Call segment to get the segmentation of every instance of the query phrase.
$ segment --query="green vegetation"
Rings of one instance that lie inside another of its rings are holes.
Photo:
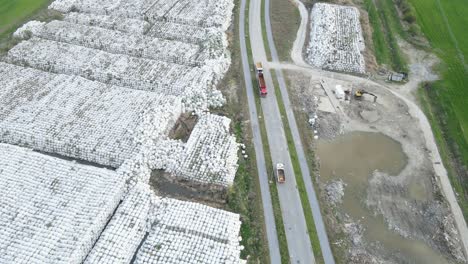
[[[265,24],[265,0],[262,0],[261,3],[261,17],[262,33],[262,37],[265,42],[268,42],[267,35]],[[269,48],[269,45],[266,45],[265,50],[266,56],[268,61],[271,61],[271,52]]]
[[[438,104],[431,104],[430,98],[435,90],[431,88],[430,84],[426,83],[418,90],[418,98],[421,105],[422,109],[425,113],[433,129],[435,138],[438,146],[439,152],[441,156],[448,173],[449,178],[451,182],[452,187],[454,191],[460,194],[464,193],[464,189],[460,181],[456,177],[457,173],[451,163],[452,158],[452,154],[449,146],[448,145],[440,125],[444,121],[439,119],[442,115],[442,110]],[[466,196],[462,195],[458,197],[458,201],[464,216],[467,220],[468,212],[468,200]]]
[[[287,142],[290,156],[293,167],[294,172],[303,210],[308,230],[309,238],[311,242],[315,258],[316,263],[324,263],[321,249],[315,225],[313,218],[311,207],[308,199],[307,192],[300,167],[296,149],[290,128],[284,104],[279,87],[276,76],[275,72],[271,71],[271,72],[275,88],[275,93],[280,112],[282,119],[283,125],[286,135]]]
[[[248,258],[248,263],[268,263],[270,259],[267,246],[267,240],[264,227],[263,208],[260,193],[260,184],[257,175],[257,171],[255,159],[255,153],[251,143],[251,132],[249,123],[245,120],[245,116],[248,116],[248,110],[237,102],[242,101],[246,101],[246,93],[243,84],[240,50],[239,34],[237,25],[239,17],[240,1],[235,0],[235,5],[234,16],[232,31],[227,32],[232,40],[231,43],[232,64],[228,72],[222,81],[219,86],[224,94],[228,94],[235,93],[233,97],[228,100],[226,105],[221,109],[213,109],[213,112],[223,114],[229,117],[233,120],[232,125],[232,129],[236,136],[238,142],[244,142],[247,146],[246,151],[249,156],[249,159],[239,158],[239,165],[233,186],[228,190],[226,209],[240,214],[242,222],[241,228],[242,244],[245,248],[242,252],[242,258]]]
[[[0,0],[0,55],[7,51],[17,44],[18,40],[11,37],[12,33],[25,22],[29,20],[49,21],[55,19],[61,19],[62,15],[58,12],[46,8],[52,0],[10,0]]]
[[[278,55],[280,61],[291,61],[290,54],[301,20],[300,14],[298,8],[292,4],[289,0],[270,0],[270,18],[273,37],[277,51]],[[265,30],[264,21],[264,16],[262,16],[262,29]],[[267,44],[265,48],[269,55],[269,47]],[[262,12],[264,9],[262,7]]]
[[[432,119],[432,123],[441,151],[445,151],[445,164],[454,175],[451,178],[453,186],[460,196],[459,201],[461,206],[464,210],[465,219],[468,219],[467,201],[468,197],[468,91],[468,67],[465,60],[468,56],[468,38],[466,38],[466,25],[468,25],[468,6],[464,0],[441,1],[437,0],[409,0],[414,8],[417,20],[422,31],[429,41],[435,53],[444,62],[439,68],[442,80],[431,84],[426,84],[422,93],[431,106],[429,115]]]
[[[369,21],[373,29],[372,38],[374,46],[374,50],[377,61],[380,64],[386,64],[392,67],[396,71],[408,71],[407,63],[400,50],[397,41],[396,35],[399,35],[404,38],[406,35],[399,18],[398,13],[392,0],[365,0],[364,5],[369,15]]]
[[[275,181],[272,181],[269,185],[270,192],[278,240],[281,259],[281,263],[290,263],[289,258],[289,254],[287,242],[278,194]],[[269,179],[273,179],[273,164],[271,158],[270,150],[267,138],[266,126],[262,118],[259,118],[259,123],[262,140],[266,166]],[[256,75],[251,75],[252,86],[254,90],[257,112],[258,115],[262,117],[263,114],[260,102],[260,97],[257,89]],[[251,48],[249,31],[246,29],[246,46],[248,55],[249,65],[254,65]],[[248,15],[245,18],[245,28],[248,29],[249,22]],[[246,14],[249,14],[249,0],[247,0],[246,7]],[[231,57],[236,57],[233,53]],[[256,175],[258,170],[254,170]],[[257,193],[261,193],[259,189]],[[260,262],[264,264],[268,262]],[[240,64],[238,69],[241,69]],[[238,57],[240,60],[240,54]],[[264,223],[263,219],[261,223]],[[258,175],[257,177],[256,176],[258,182]]]
[[[50,0],[14,0],[16,1],[8,0],[0,0],[0,17],[2,18],[0,21],[0,37],[2,37],[6,34],[10,33],[13,31],[26,20],[35,12],[40,9],[45,7],[49,4]]]

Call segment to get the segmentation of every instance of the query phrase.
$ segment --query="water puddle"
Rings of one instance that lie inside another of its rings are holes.
[[[354,132],[339,137],[332,141],[319,141],[317,153],[320,159],[320,174],[323,181],[342,179],[346,184],[343,202],[339,209],[364,225],[365,229],[364,237],[369,242],[379,241],[383,247],[391,252],[400,252],[409,263],[432,263],[436,264],[448,262],[423,242],[404,238],[398,234],[389,230],[383,220],[382,216],[376,217],[367,208],[364,203],[368,186],[368,181],[375,169],[395,176],[407,165],[407,158],[402,149],[400,143],[380,133],[360,132]],[[426,197],[426,190],[415,182],[408,187],[410,197],[420,200]]]

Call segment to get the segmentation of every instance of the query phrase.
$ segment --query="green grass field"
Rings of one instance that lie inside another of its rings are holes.
[[[449,151],[448,156],[451,162],[455,166],[454,173],[451,178],[453,186],[461,186],[457,191],[465,197],[464,201],[468,201],[468,175],[467,171],[468,165],[468,70],[463,58],[468,58],[468,40],[466,28],[468,24],[468,5],[465,0],[452,0],[448,1],[432,0],[409,0],[416,11],[418,22],[422,31],[429,41],[434,51],[443,62],[439,69],[442,80],[426,86],[424,90],[425,96],[432,106],[431,113],[438,125],[434,127],[438,141],[443,140]],[[468,209],[464,209],[465,219],[468,219]],[[461,203],[463,209],[467,206]]]
[[[46,6],[51,0],[0,0],[0,37],[2,37],[6,34],[11,33],[34,13],[38,10]]]
[[[364,7],[367,11],[369,16],[369,22],[373,29],[372,38],[376,59],[379,64],[386,64],[396,71],[407,71],[407,63],[399,48],[397,41],[396,36],[405,37],[405,32],[400,22],[396,8],[391,0],[364,0]]]

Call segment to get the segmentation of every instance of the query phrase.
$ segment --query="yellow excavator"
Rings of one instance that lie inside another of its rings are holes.
[[[374,94],[366,91],[362,89],[358,89],[358,91],[357,89],[354,95],[355,99],[360,100],[364,99],[363,98],[363,95],[366,94],[370,95],[374,97],[374,104],[377,100],[377,96]]]

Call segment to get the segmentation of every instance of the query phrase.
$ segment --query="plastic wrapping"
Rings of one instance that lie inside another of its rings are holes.
[[[365,73],[365,61],[362,53],[365,48],[359,17],[359,12],[357,8],[348,6],[344,6],[322,3],[318,3],[313,6],[311,14],[311,23],[310,42],[306,52],[307,56],[306,60],[311,64],[325,69],[337,71],[360,73]]]

